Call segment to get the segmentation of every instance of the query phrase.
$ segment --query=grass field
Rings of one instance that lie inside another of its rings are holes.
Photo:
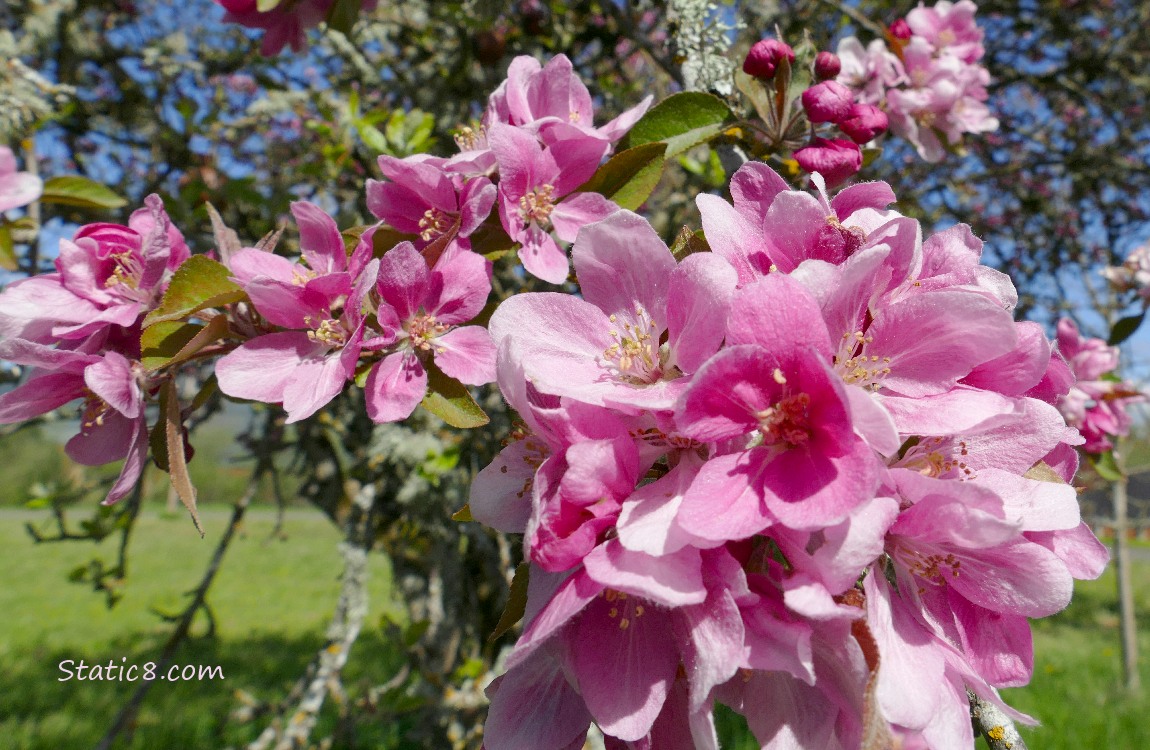
[[[21,523],[37,514],[0,512],[0,556],[6,577],[0,596],[0,749],[92,748],[136,686],[128,681],[58,681],[65,675],[58,666],[63,660],[143,665],[156,657],[169,630],[151,610],[176,611],[182,608],[181,594],[196,585],[227,520],[227,513],[209,510],[203,514],[208,537],[201,541],[184,515],[165,519],[152,512],[142,518],[131,548],[129,583],[122,602],[109,612],[102,596],[66,580],[70,570],[98,554],[110,561],[116,551],[108,544],[32,544]],[[120,747],[174,750],[221,747],[252,739],[262,722],[241,729],[226,720],[240,690],[267,701],[282,698],[318,648],[339,591],[338,533],[327,520],[311,512],[290,512],[285,526],[286,540],[270,539],[272,513],[250,512],[243,536],[234,541],[210,598],[218,623],[217,639],[195,638],[180,651],[174,663],[222,667],[224,680],[158,682],[146,700],[131,743]],[[379,624],[382,615],[400,615],[391,599],[389,572],[382,556],[373,560],[369,625],[356,645],[347,674],[349,686],[363,679],[382,683],[398,669],[399,659]],[[386,747],[387,727],[361,731],[362,747]]]
[[[96,555],[113,557],[112,545],[71,544],[33,545],[21,526],[38,514],[0,510],[0,558],[7,578],[0,594],[0,749],[40,750],[94,746],[134,687],[128,682],[61,681],[59,663],[67,659],[142,665],[155,658],[167,630],[150,609],[177,610],[182,594],[196,583],[227,518],[224,511],[206,511],[207,538],[200,541],[185,517],[165,518],[153,512],[144,516],[132,547],[130,580],[122,603],[109,612],[102,597],[66,580],[69,571]],[[147,699],[131,742],[117,747],[173,749],[234,746],[252,738],[263,722],[243,727],[228,719],[240,690],[267,701],[282,698],[322,642],[322,632],[338,593],[337,532],[324,518],[306,511],[289,511],[285,541],[269,539],[273,519],[267,510],[255,509],[232,548],[211,599],[218,621],[218,639],[195,639],[181,651],[175,663],[223,667],[224,681],[159,682]],[[1127,697],[1118,689],[1119,655],[1114,580],[1110,572],[1099,581],[1081,583],[1070,609],[1035,626],[1036,674],[1033,686],[1005,692],[1009,702],[1043,720],[1042,726],[1024,733],[1032,750],[1095,748],[1130,750],[1150,747],[1147,700]],[[394,644],[379,625],[385,614],[398,619],[384,560],[374,560],[370,625],[355,647],[347,673],[349,686],[383,682],[395,672],[400,661]],[[1140,615],[1143,681],[1150,689],[1150,562],[1134,564]],[[335,748],[411,748],[398,738],[403,726],[379,722],[355,728],[355,742],[344,739]],[[730,739],[724,746],[730,750],[753,746]]]

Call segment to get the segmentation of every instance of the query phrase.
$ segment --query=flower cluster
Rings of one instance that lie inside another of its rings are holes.
[[[140,334],[143,317],[158,304],[174,270],[190,255],[181,233],[171,224],[158,196],[148,196],[145,207],[133,213],[127,226],[104,223],[82,226],[71,240],[62,240],[55,273],[43,274],[9,284],[0,295],[0,358],[31,368],[30,377],[21,385],[0,397],[0,423],[13,423],[39,416],[77,399],[84,399],[80,430],[66,445],[66,453],[79,464],[98,465],[126,458],[119,479],[112,486],[104,502],[112,503],[126,495],[137,481],[147,457],[148,437],[144,403],[159,385],[140,363]]]
[[[889,116],[891,130],[914,144],[920,156],[930,162],[942,161],[948,148],[959,145],[963,134],[996,131],[998,123],[985,104],[990,74],[979,62],[983,55],[982,32],[975,22],[976,4],[970,0],[941,0],[929,9],[921,5],[891,26],[888,35],[890,47],[882,40],[874,40],[866,47],[855,37],[844,38],[837,48],[843,67],[837,80],[852,89],[859,102],[881,107]]]
[[[567,280],[569,268],[568,258],[557,242],[571,243],[582,225],[602,219],[619,209],[599,193],[579,191],[614,145],[649,108],[651,97],[604,125],[595,127],[592,98],[565,55],[556,55],[545,66],[532,57],[520,56],[511,63],[507,79],[492,95],[478,128],[464,127],[455,139],[462,152],[448,159],[419,155],[400,160],[385,156],[378,160],[387,182],[368,181],[368,208],[379,218],[401,231],[416,233],[424,244],[454,236],[463,240],[480,227],[496,203],[502,228],[519,246],[518,254],[527,272],[556,285]]]
[[[623,210],[581,230],[571,252],[582,295],[528,292],[503,301],[491,319],[500,388],[523,421],[513,439],[473,483],[469,507],[475,518],[505,532],[522,533],[530,570],[524,629],[490,695],[484,745],[490,750],[579,748],[592,721],[616,748],[716,748],[712,708],[719,701],[742,713],[763,746],[858,747],[866,736],[905,746],[971,747],[967,689],[1001,705],[995,688],[1027,683],[1033,667],[1028,617],[1051,615],[1069,603],[1073,579],[1099,576],[1108,555],[1081,520],[1071,478],[1080,439],[1050,402],[1066,392],[1049,372],[1058,359],[1038,325],[1011,320],[1017,293],[1008,278],[979,264],[981,243],[962,225],[923,240],[919,224],[889,208],[895,197],[886,183],[860,183],[830,198],[816,174],[817,195],[793,190],[770,168],[754,162],[741,168],[730,183],[734,205],[709,194],[697,198],[710,250],[677,259],[643,218]]]
[[[398,421],[409,417],[428,391],[428,368],[434,366],[449,377],[472,386],[494,381],[495,349],[485,328],[463,325],[480,313],[490,292],[491,262],[454,241],[435,258],[427,258],[408,241],[391,248],[379,259],[372,259],[375,227],[363,232],[349,258],[336,222],[313,203],[297,202],[291,208],[300,228],[302,257],[293,261],[258,248],[244,248],[227,260],[234,276],[243,289],[255,314],[237,313],[247,340],[220,360],[215,368],[221,391],[232,397],[282,404],[291,423],[309,417],[332,400],[366,368],[366,411],[375,422]]]
[[[250,28],[263,30],[264,34],[260,49],[261,54],[265,56],[277,55],[286,45],[298,54],[306,48],[306,31],[319,25],[328,19],[337,0],[283,0],[272,7],[261,10],[259,0],[214,0],[217,4],[223,7],[227,12],[223,20]],[[374,9],[379,0],[360,0],[360,10],[369,11]]]
[[[15,155],[7,146],[0,146],[0,214],[11,209],[24,206],[38,199],[42,193],[43,184],[39,177],[27,172],[18,171]]]
[[[1106,267],[1102,272],[1103,276],[1109,281],[1116,291],[1122,293],[1135,291],[1141,299],[1145,306],[1150,306],[1150,244],[1144,244],[1134,249],[1120,266]]]
[[[1085,440],[1082,450],[1089,453],[1100,453],[1114,448],[1110,438],[1127,435],[1132,421],[1125,410],[1129,405],[1144,401],[1147,397],[1130,384],[1110,374],[1117,370],[1119,363],[1119,350],[1096,338],[1084,338],[1074,321],[1064,317],[1057,324],[1058,351],[1066,361],[1062,368],[1069,370],[1060,376],[1073,385],[1058,401],[1058,406],[1069,425],[1079,430]]]

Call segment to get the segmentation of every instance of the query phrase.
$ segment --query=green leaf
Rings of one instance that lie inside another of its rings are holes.
[[[361,0],[336,0],[328,14],[326,21],[329,28],[340,32],[346,35],[350,32],[358,17],[361,4]]]
[[[45,182],[43,192],[40,199],[42,202],[91,208],[116,209],[126,205],[127,201],[105,186],[88,178],[76,175],[53,177]]]
[[[471,249],[493,261],[506,254],[516,247],[515,241],[511,239],[503,228],[498,216],[494,213],[470,235]]]
[[[404,629],[402,635],[402,639],[405,645],[409,648],[415,645],[430,627],[430,622],[426,620],[422,620],[411,624]]]
[[[458,381],[447,376],[431,363],[427,365],[428,383],[428,391],[421,403],[424,408],[442,419],[451,426],[461,428],[473,428],[489,423],[489,418],[474,400],[465,386]]]
[[[257,11],[262,12],[267,12],[274,9],[281,4],[285,0],[257,0],[256,7]]]
[[[1089,457],[1090,462],[1095,471],[1104,479],[1111,482],[1115,482],[1121,480],[1124,476],[1124,474],[1116,462],[1112,450],[1108,450],[1100,454]]]
[[[680,261],[687,256],[696,253],[710,251],[709,244],[703,234],[702,230],[692,231],[688,226],[683,226],[674,241],[670,249],[676,261]]]
[[[465,522],[474,521],[469,504],[465,504],[463,508],[451,515],[452,520],[460,522]]]
[[[740,69],[735,71],[735,84],[737,89],[746,96],[751,103],[756,113],[764,123],[769,123],[778,116],[774,114],[774,102],[773,91],[767,89],[766,85],[760,80],[747,74]]]
[[[151,326],[143,331],[141,338],[141,363],[149,370],[157,369],[170,362],[205,326],[178,321],[164,321]]]
[[[525,611],[529,578],[529,565],[526,561],[518,565],[514,574],[505,608],[497,625],[489,640],[494,641],[507,632],[522,619]]]
[[[144,319],[145,328],[160,322],[182,319],[202,309],[236,302],[245,298],[245,292],[230,279],[230,272],[225,266],[201,254],[189,258],[177,269],[159,306]]]
[[[1112,346],[1119,345],[1129,338],[1140,326],[1143,322],[1146,314],[1145,310],[1140,314],[1123,318],[1115,323],[1110,333],[1107,343]]]
[[[590,180],[577,190],[584,192],[597,192],[612,200],[623,209],[637,210],[654,190],[662,176],[667,146],[661,142],[653,142],[618,152],[597,170]]]
[[[388,143],[383,133],[377,128],[370,124],[359,121],[356,123],[357,131],[367,148],[374,152],[385,153],[388,151]]]
[[[879,147],[862,148],[862,168],[866,168],[880,157],[883,153],[883,149]]]
[[[11,271],[18,271],[18,260],[16,256],[14,242],[9,229],[7,226],[0,226],[0,268]]]
[[[717,97],[703,92],[681,92],[667,98],[648,111],[635,125],[627,135],[628,149],[649,143],[663,142],[667,144],[665,158],[670,158],[688,149],[705,142],[722,132],[726,122],[732,118],[733,114],[727,105]]]
[[[229,330],[226,316],[218,315],[210,320],[207,325],[198,325],[176,321],[165,321],[145,329],[141,338],[142,362],[147,369],[154,370],[185,361],[209,344],[225,336]]]

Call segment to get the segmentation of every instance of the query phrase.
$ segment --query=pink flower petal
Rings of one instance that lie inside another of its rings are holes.
[[[487,330],[478,326],[466,326],[456,328],[437,338],[432,342],[435,362],[445,374],[467,385],[477,386],[493,382],[496,378],[496,348]]]
[[[617,313],[634,314],[636,305],[641,305],[656,322],[661,323],[665,318],[670,275],[676,264],[669,250],[646,220],[631,211],[618,211],[609,217],[585,226],[572,249],[572,257],[583,298],[609,315]]]
[[[427,374],[419,360],[413,353],[407,351],[390,354],[372,368],[366,383],[365,390],[368,415],[376,423],[400,421],[410,416],[426,394],[427,388]]]
[[[235,398],[247,399],[270,403],[281,403],[285,397],[285,391],[299,367],[307,360],[322,354],[327,347],[310,340],[304,332],[291,331],[268,334],[249,340],[220,360],[216,366],[216,373],[221,391]]]

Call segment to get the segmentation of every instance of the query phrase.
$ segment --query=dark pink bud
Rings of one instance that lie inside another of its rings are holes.
[[[822,81],[833,79],[837,77],[841,70],[841,62],[837,55],[828,51],[820,51],[815,59],[814,66],[814,73],[817,80]]]
[[[809,173],[818,172],[823,176],[829,186],[835,186],[859,171],[862,164],[862,154],[858,145],[848,140],[815,138],[811,145],[798,150],[793,155],[802,170]]]
[[[895,38],[904,41],[909,40],[913,33],[909,25],[905,19],[899,19],[890,25],[889,30],[890,35]]]
[[[809,120],[814,123],[837,122],[847,117],[853,104],[853,95],[850,89],[837,81],[824,81],[805,90],[802,95],[802,103]]]
[[[856,143],[861,144],[867,143],[888,130],[889,123],[887,115],[881,109],[869,104],[853,104],[847,117],[837,123],[840,130]]]
[[[785,43],[775,39],[764,39],[753,45],[743,63],[744,73],[763,80],[773,79],[777,66],[784,57],[790,62],[794,61],[795,57],[793,49]]]

